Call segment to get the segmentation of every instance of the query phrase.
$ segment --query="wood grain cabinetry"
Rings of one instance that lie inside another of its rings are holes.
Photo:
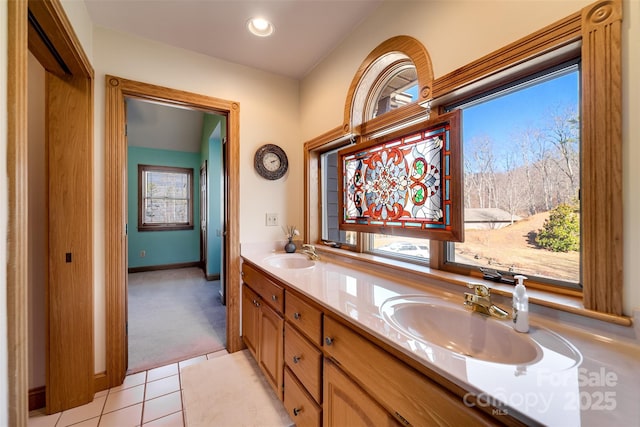
[[[243,339],[248,348],[253,355],[269,383],[281,401],[283,397],[283,337],[284,319],[282,315],[284,304],[284,289],[245,263],[243,269],[243,278],[244,282],[242,299]]]
[[[323,312],[293,292],[287,291],[285,309],[285,336],[284,357],[286,366],[285,375],[285,406],[297,426],[319,426],[322,422],[322,366],[323,355],[320,349],[322,335]]]
[[[442,378],[434,376],[414,365],[347,321],[283,284],[247,263],[243,263],[243,339],[296,425],[304,427],[333,426],[387,426],[410,425],[418,426],[501,425],[500,421],[517,426],[518,422],[510,417],[502,417],[498,420],[483,412],[465,406],[461,398],[441,383]]]
[[[464,425],[494,425],[494,421],[484,414],[465,406],[461,399],[443,388],[427,377],[416,371],[375,344],[341,323],[325,315],[324,323],[325,355],[338,363],[342,369],[351,377],[376,401],[399,421],[407,425],[453,426]]]
[[[325,358],[324,367],[324,407],[323,426],[328,427],[340,427],[344,426],[357,427],[366,427],[371,426],[390,427],[399,425],[392,416],[345,374],[331,361]]]
[[[310,397],[305,388],[298,380],[287,366],[284,373],[284,406],[297,427],[320,427],[322,422],[322,408]]]
[[[243,333],[242,333],[245,344],[256,360],[258,359],[258,355],[257,351],[258,345],[258,331],[259,305],[260,297],[245,284],[243,284],[242,297],[242,325]]]

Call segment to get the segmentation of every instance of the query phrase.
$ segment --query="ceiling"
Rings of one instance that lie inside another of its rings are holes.
[[[96,25],[135,35],[232,62],[297,79],[301,79],[334,49],[360,22],[377,8],[383,0],[85,0],[90,17]],[[249,19],[257,16],[264,17],[274,23],[275,31],[271,37],[261,38],[249,33],[245,25]]]
[[[131,146],[188,152],[200,152],[204,117],[205,113],[201,111],[185,109],[131,98],[127,98],[127,144]]]

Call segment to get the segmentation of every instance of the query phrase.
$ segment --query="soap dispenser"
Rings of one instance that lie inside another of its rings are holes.
[[[514,329],[518,332],[526,333],[529,329],[528,306],[528,296],[523,282],[528,277],[521,275],[517,275],[513,277],[517,282],[513,295],[513,317]]]

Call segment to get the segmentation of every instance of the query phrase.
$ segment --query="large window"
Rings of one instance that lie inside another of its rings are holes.
[[[580,232],[580,95],[579,91],[580,73],[578,64],[571,63],[547,71],[511,85],[465,101],[453,108],[463,110],[465,243],[449,243],[446,255],[447,262],[477,269],[481,267],[490,274],[500,273],[507,281],[514,274],[523,274],[539,280],[576,287],[580,282],[581,237]]]
[[[344,231],[339,229],[340,216],[339,201],[340,196],[338,175],[339,171],[338,162],[338,150],[350,143],[348,141],[338,147],[320,155],[321,168],[322,208],[322,240],[330,244],[356,246],[356,232]]]
[[[139,190],[138,207],[138,231],[177,230],[193,229],[193,169],[161,166],[138,165],[138,186]]]
[[[628,319],[618,318],[622,313],[622,115],[620,36],[622,17],[622,1],[595,3],[434,80],[430,60],[417,41],[408,37],[388,39],[372,51],[355,74],[346,97],[344,121],[342,125],[306,143],[307,207],[306,235],[311,242],[319,241],[324,219],[316,213],[323,208],[319,194],[325,189],[319,179],[319,154],[334,146],[335,139],[348,132],[358,135],[366,142],[422,120],[432,111],[437,118],[448,110],[462,109],[465,184],[464,203],[457,204],[465,212],[464,242],[455,244],[430,240],[428,254],[431,268],[477,277],[485,274],[507,280],[512,273],[523,273],[531,278],[529,287],[581,297],[588,316],[628,325]],[[418,101],[382,113],[388,103],[383,88],[395,71],[392,66],[409,57],[418,71]],[[354,249],[404,257],[403,252],[421,253],[421,242],[411,242],[403,237],[382,235],[385,231],[357,230]],[[413,45],[411,52],[399,59],[391,54],[401,50],[405,42]],[[384,58],[393,59],[378,67]]]

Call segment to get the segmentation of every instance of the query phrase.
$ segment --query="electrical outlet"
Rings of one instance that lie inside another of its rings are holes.
[[[146,256],[146,252],[145,250],[141,250],[140,253],[140,257],[143,258]]]
[[[276,213],[267,213],[266,216],[266,225],[269,226],[277,226],[278,224],[278,214]]]

